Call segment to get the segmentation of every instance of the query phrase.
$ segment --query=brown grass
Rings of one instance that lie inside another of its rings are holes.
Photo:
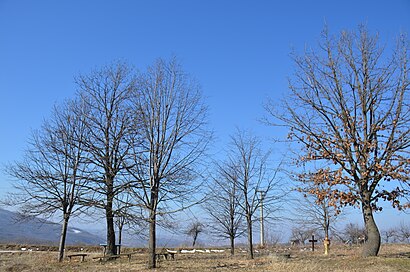
[[[157,271],[168,271],[172,272],[185,271],[257,271],[282,271],[289,272],[294,271],[301,272],[358,271],[363,272],[378,271],[393,272],[410,271],[410,245],[383,245],[379,257],[367,258],[360,257],[360,247],[333,246],[330,256],[324,256],[320,248],[316,252],[302,251],[297,248],[289,250],[285,248],[274,248],[269,251],[286,252],[291,254],[291,258],[284,261],[276,259],[267,251],[258,254],[254,260],[247,260],[244,253],[238,253],[234,258],[224,254],[177,254],[176,260],[159,260]],[[88,253],[85,263],[76,259],[71,262],[65,261],[61,263],[56,262],[57,253],[49,251],[15,252],[0,252],[0,271],[84,271],[88,272],[95,271],[151,271],[146,268],[146,254],[140,250],[138,254],[135,254],[130,262],[125,258],[102,263],[92,259],[93,256],[100,256],[100,252]]]

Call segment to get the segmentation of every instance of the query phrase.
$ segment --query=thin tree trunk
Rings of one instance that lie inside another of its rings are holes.
[[[151,210],[150,213],[150,218],[149,223],[150,227],[149,232],[149,258],[148,267],[149,269],[156,268],[156,260],[155,256],[156,250],[156,214],[154,210]]]
[[[381,242],[380,233],[376,224],[373,216],[373,212],[371,207],[369,204],[363,203],[362,205],[362,209],[367,237],[367,241],[365,241],[363,248],[362,256],[365,257],[373,256],[377,256],[379,251]],[[369,201],[366,202],[369,203]]]
[[[250,259],[254,259],[253,249],[253,245],[252,228],[252,222],[251,218],[247,218],[248,230],[248,258]]]
[[[120,226],[118,229],[118,250],[117,254],[121,254],[122,237],[122,228],[124,227]]]
[[[329,216],[325,216],[324,221],[324,228],[325,238],[329,238],[329,231],[330,221],[328,217]]]
[[[325,238],[329,238],[329,228],[327,227],[325,227],[325,232],[324,230],[325,234]]]
[[[193,241],[192,247],[195,247],[196,242],[198,235],[198,233],[195,233]]]
[[[64,256],[64,252],[66,240],[67,231],[69,218],[67,215],[64,215],[64,219],[62,224],[62,228],[60,237],[59,248],[59,252],[58,261],[60,262],[63,260]]]
[[[230,253],[232,257],[234,255],[235,247],[234,239],[235,239],[233,235],[231,235],[230,238]]]

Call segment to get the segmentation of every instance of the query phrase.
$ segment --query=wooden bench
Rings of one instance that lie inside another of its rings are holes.
[[[159,253],[155,254],[155,256],[156,260],[160,260],[160,259],[162,256],[164,260],[168,260],[168,256],[171,259],[175,260],[175,253],[172,253],[168,252],[166,253]]]
[[[88,254],[83,253],[80,253],[76,254],[71,254],[66,256],[68,257],[70,262],[72,261],[70,260],[74,257],[81,257],[81,262],[84,262],[85,258],[87,255]]]

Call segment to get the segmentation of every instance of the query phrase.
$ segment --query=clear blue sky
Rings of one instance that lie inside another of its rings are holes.
[[[263,104],[267,97],[278,99],[287,91],[287,77],[292,74],[292,63],[288,55],[293,47],[300,52],[308,45],[315,45],[325,22],[333,33],[346,29],[355,29],[363,22],[371,32],[378,31],[383,39],[390,42],[401,32],[410,33],[410,1],[401,0],[371,1],[343,0],[337,1],[226,1],[220,0],[196,1],[192,0],[156,1],[105,1],[99,0],[41,1],[0,0],[0,125],[0,165],[21,158],[31,130],[39,127],[43,119],[47,117],[54,103],[73,96],[75,91],[74,76],[118,59],[124,59],[142,70],[158,57],[168,58],[174,54],[180,59],[186,71],[195,76],[201,84],[210,110],[210,125],[215,130],[220,150],[236,127],[247,128],[264,137],[275,136],[278,132],[259,123],[258,119],[264,115]],[[10,187],[9,179],[0,172],[0,198]]]

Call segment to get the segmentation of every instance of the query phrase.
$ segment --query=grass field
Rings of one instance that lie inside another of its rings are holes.
[[[329,256],[324,256],[320,247],[316,252],[303,251],[298,248],[288,250],[283,247],[266,250],[257,254],[255,260],[247,260],[244,252],[232,257],[223,253],[176,254],[176,260],[159,260],[157,271],[257,271],[284,271],[289,272],[294,271],[301,272],[356,271],[365,272],[369,271],[388,272],[406,272],[410,271],[410,245],[383,245],[379,257],[365,258],[360,257],[360,247],[334,246]],[[60,264],[56,260],[57,252],[45,251],[17,252],[16,251],[0,252],[0,271],[96,271],[153,271],[146,268],[146,254],[141,252],[134,254],[130,262],[126,257],[103,263],[91,258],[102,254],[101,252],[88,252],[84,263],[78,257],[70,262],[66,260]],[[290,253],[290,258],[285,260],[279,259],[273,256],[275,251]],[[66,254],[76,253],[72,251]]]

